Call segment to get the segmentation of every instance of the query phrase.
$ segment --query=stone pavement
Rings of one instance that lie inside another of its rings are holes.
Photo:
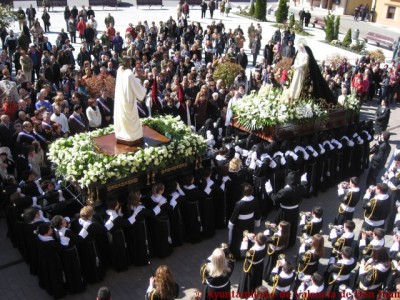
[[[227,230],[219,230],[215,237],[196,245],[186,244],[175,249],[172,255],[165,259],[151,259],[151,265],[144,267],[131,267],[127,272],[119,273],[109,270],[104,281],[100,284],[90,285],[85,293],[68,296],[64,299],[95,299],[98,288],[105,285],[111,288],[113,299],[143,299],[148,283],[148,279],[156,268],[161,264],[166,264],[171,267],[174,276],[181,288],[179,299],[189,299],[193,296],[196,289],[201,289],[199,267],[202,261],[222,242],[227,242]],[[5,220],[3,217],[0,221],[0,281],[1,299],[24,299],[43,300],[52,298],[38,287],[37,277],[29,275],[29,269],[25,263],[20,261],[21,257],[16,249],[12,248],[10,241],[6,237],[6,227]],[[95,11],[100,30],[106,29],[103,22],[108,11],[115,17],[117,30],[124,32],[129,22],[135,23],[139,20],[158,21],[167,19],[176,15],[176,2],[166,1],[162,10],[158,7],[142,7],[112,8],[93,7]],[[324,209],[324,233],[328,232],[328,223],[332,221],[337,211],[337,191],[333,188],[317,197],[303,200],[301,206],[301,210],[307,211],[316,205],[321,205]],[[310,28],[308,30],[313,36],[306,39],[318,61],[324,59],[331,53],[342,52],[352,59],[356,59],[356,55],[333,47],[321,42],[324,36],[323,30]],[[232,14],[228,17],[222,16],[216,11],[216,20],[222,19],[227,28],[236,28],[240,24],[247,38],[247,29],[252,21]],[[51,29],[52,33],[48,34],[51,42],[55,41],[57,33],[66,25],[63,19],[63,8],[58,8],[50,12],[52,25]],[[400,109],[393,106],[389,130],[396,134],[391,139],[392,149],[398,142],[398,137],[400,133]],[[362,113],[362,119],[373,118],[378,101],[376,100],[363,106]],[[262,23],[263,31],[262,47],[275,30],[271,23]],[[199,21],[204,25],[209,24],[211,19],[200,19],[200,8],[191,9],[190,20]],[[231,278],[232,286],[236,289],[239,279],[242,261],[236,263],[235,269]],[[359,208],[355,215],[358,230],[360,228],[363,211]],[[287,255],[294,255],[299,247],[294,247]],[[276,212],[271,212],[268,220],[273,220]],[[385,55],[392,57],[390,51],[385,51]],[[77,53],[80,45],[75,44]],[[331,247],[328,241],[325,246]],[[387,247],[392,244],[388,240]],[[326,265],[326,259],[321,262]],[[234,8],[239,4],[233,3]],[[366,23],[365,27],[371,25]],[[14,30],[18,32],[15,25]]]

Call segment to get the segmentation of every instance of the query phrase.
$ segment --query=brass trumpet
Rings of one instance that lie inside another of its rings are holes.
[[[300,211],[299,216],[300,214],[300,217],[306,216],[306,218],[311,218],[311,214],[312,216],[311,212],[308,212]]]
[[[247,237],[249,233],[249,231],[248,230],[244,230],[243,233],[243,237]]]
[[[265,223],[265,227],[268,229],[273,231],[276,232],[278,231],[278,229],[275,223],[271,223],[270,221],[266,221]]]
[[[349,189],[349,182],[344,181],[338,184],[338,189]]]
[[[332,230],[332,229],[341,230],[339,231],[343,230],[343,225],[334,225],[333,223],[329,223],[328,226],[328,228]]]
[[[285,254],[281,253],[283,254],[279,254],[278,256],[278,260],[285,260]]]

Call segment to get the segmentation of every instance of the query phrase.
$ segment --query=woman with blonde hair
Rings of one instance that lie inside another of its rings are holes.
[[[216,248],[209,259],[209,262],[202,265],[200,272],[202,283],[204,286],[202,294],[202,300],[209,300],[213,299],[212,295],[230,295],[231,284],[230,283],[230,277],[233,271],[234,265],[233,260],[227,258],[222,248]],[[232,299],[229,297],[221,296],[224,297],[218,299]]]
[[[155,276],[150,278],[149,282],[149,286],[145,298],[147,300],[172,300],[178,297],[179,293],[179,286],[174,280],[173,276],[169,268],[165,265],[160,265],[155,272]]]

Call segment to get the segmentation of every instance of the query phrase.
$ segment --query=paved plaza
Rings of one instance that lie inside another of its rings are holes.
[[[174,249],[173,255],[165,259],[152,259],[150,265],[145,267],[131,267],[127,272],[117,273],[110,269],[102,283],[88,286],[86,292],[78,295],[69,295],[64,299],[95,299],[98,288],[102,286],[108,286],[112,292],[113,299],[143,299],[148,283],[149,278],[157,267],[161,264],[165,264],[170,267],[176,280],[181,287],[181,291],[178,299],[190,299],[197,289],[201,289],[200,271],[200,265],[221,242],[226,242],[228,234],[227,229],[217,231],[215,237],[194,245],[186,243],[182,246]],[[51,299],[44,290],[39,288],[37,277],[30,275],[28,266],[22,260],[17,250],[12,247],[10,242],[6,237],[6,224],[3,217],[0,221],[0,299]],[[163,8],[158,7],[139,7],[133,6],[115,9],[108,7],[94,7],[99,32],[105,29],[104,18],[109,12],[114,16],[116,23],[116,29],[124,33],[129,22],[135,24],[140,20],[155,21],[157,25],[160,20],[166,21],[170,16],[176,18],[176,6],[173,1],[166,1]],[[332,188],[325,193],[320,193],[318,197],[303,200],[300,209],[306,211],[317,205],[321,205],[324,210],[324,230],[326,245],[329,249],[331,244],[327,241],[328,225],[336,215],[338,204],[336,189]],[[308,44],[314,53],[315,58],[319,61],[325,59],[327,55],[337,52],[344,54],[352,61],[358,58],[356,54],[332,47],[323,42],[324,32],[317,28],[310,28],[306,30],[313,35],[307,39]],[[221,16],[218,9],[215,13],[216,21],[222,20],[226,28],[235,28],[240,24],[247,39],[247,29],[252,21],[232,14],[228,17]],[[58,7],[50,12],[51,18],[51,33],[47,35],[53,44],[58,32],[66,26],[63,17],[64,8]],[[391,139],[392,150],[396,147],[400,133],[400,108],[393,106],[388,130],[395,134]],[[362,107],[362,119],[373,119],[378,101],[376,100]],[[262,23],[263,32],[262,49],[275,30],[272,22]],[[191,7],[190,16],[190,21],[201,22],[204,27],[211,22],[210,18],[200,19],[200,9]],[[239,260],[236,264],[231,280],[233,288],[237,288],[243,262]],[[355,216],[358,231],[361,225],[362,210],[359,206]],[[376,26],[375,24],[363,23],[363,30],[372,31]],[[384,53],[388,59],[391,58],[392,52],[383,48]],[[295,255],[298,245],[289,251],[289,255]],[[274,220],[275,211],[269,215],[268,219]],[[380,28],[389,34],[393,34],[390,29]],[[324,13],[316,9],[312,15]],[[79,44],[74,44],[77,54],[79,50]],[[321,270],[327,262],[326,258],[322,262]],[[385,246],[390,246],[392,242],[388,240]],[[365,173],[360,182],[365,182]],[[369,50],[377,47],[368,45]],[[19,31],[16,25],[14,27],[15,32]],[[234,7],[240,4],[233,3]],[[370,30],[364,27],[369,26]]]

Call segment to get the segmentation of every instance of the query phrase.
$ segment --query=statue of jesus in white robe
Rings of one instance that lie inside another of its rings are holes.
[[[137,106],[137,99],[143,99],[146,94],[146,88],[143,87],[140,81],[133,73],[131,69],[127,68],[125,69],[121,66],[118,70],[116,80],[114,110],[114,123],[115,135],[117,139],[117,143],[131,145],[139,144],[142,142],[143,134],[143,130],[141,122],[139,118]]]

